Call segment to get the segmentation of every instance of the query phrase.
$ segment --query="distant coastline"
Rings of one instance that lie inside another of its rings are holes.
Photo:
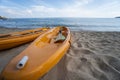
[[[2,16],[0,16],[0,19],[5,20],[7,20],[7,18]]]
[[[120,16],[116,17],[114,18],[120,18]]]

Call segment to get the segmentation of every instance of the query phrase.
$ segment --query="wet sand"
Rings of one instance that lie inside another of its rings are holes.
[[[120,80],[120,32],[98,32],[82,31],[78,32],[74,31],[72,31],[72,41],[70,49],[68,51],[58,64],[42,77],[40,80]],[[13,57],[17,55],[29,45],[30,43],[15,48],[0,52],[0,72],[2,71],[5,66]],[[3,32],[5,33],[13,31],[9,29],[5,29]],[[18,31],[20,29],[15,29],[14,31]],[[1,30],[3,29],[0,29],[1,34],[2,32]]]

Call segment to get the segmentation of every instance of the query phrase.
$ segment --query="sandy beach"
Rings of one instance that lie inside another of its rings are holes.
[[[120,80],[120,32],[100,32],[82,31],[72,31],[72,41],[71,46],[67,53],[65,55],[55,67],[53,68],[41,78],[38,80]],[[0,51],[0,73],[9,61],[14,57],[24,50],[30,43],[23,45],[15,48],[3,51]],[[0,28],[0,34],[2,33],[6,33],[16,31],[20,31],[24,29],[18,29]]]

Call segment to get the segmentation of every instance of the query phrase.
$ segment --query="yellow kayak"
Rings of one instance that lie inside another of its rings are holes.
[[[49,28],[38,28],[36,29],[28,30],[19,32],[15,32],[7,34],[0,34],[0,50],[2,50],[12,48],[25,43],[32,41],[36,38],[41,34],[47,31]]]
[[[56,27],[46,32],[40,36],[33,42],[32,42],[30,46],[29,46],[21,53],[17,56],[12,59],[4,69],[1,74],[0,77],[0,79],[7,80],[37,80],[50,70],[53,66],[55,66],[64,55],[66,53],[70,46],[70,39],[71,35],[70,34],[70,30],[68,28],[64,27]]]

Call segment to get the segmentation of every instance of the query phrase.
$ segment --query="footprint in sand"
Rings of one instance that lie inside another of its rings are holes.
[[[69,54],[72,56],[77,57],[81,56],[82,55],[94,55],[96,53],[94,52],[93,51],[86,48],[87,49],[83,48],[75,48],[71,47],[68,53]]]
[[[120,73],[120,59],[116,57],[110,55],[106,55],[103,57],[106,62],[115,70]]]
[[[106,55],[99,55],[96,53],[90,50],[86,49],[75,49],[71,52],[75,55],[72,55],[70,60],[67,63],[67,71],[69,74],[67,75],[70,75],[70,79],[75,80],[77,79],[75,78],[78,78],[78,80],[82,79],[83,80],[120,80],[120,61],[119,59],[112,56]],[[76,75],[77,77],[73,77]],[[86,77],[84,76],[87,75]]]
[[[79,43],[76,42],[71,45],[73,48],[81,48],[83,46]]]

